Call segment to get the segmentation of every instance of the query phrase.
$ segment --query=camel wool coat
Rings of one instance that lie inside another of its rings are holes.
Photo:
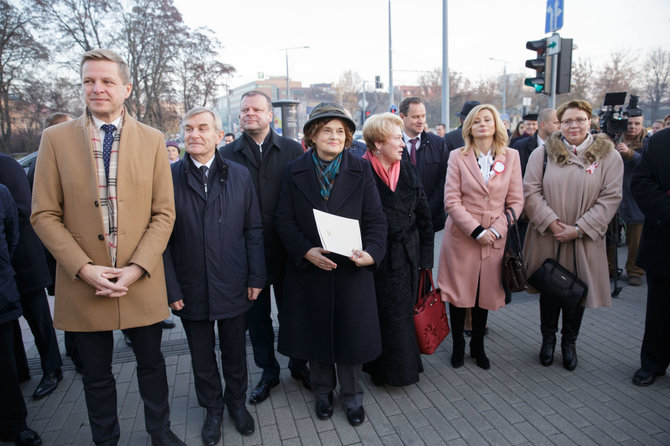
[[[105,331],[151,325],[169,316],[162,256],[171,233],[175,217],[173,184],[163,136],[159,131],[138,122],[126,112],[122,128],[119,146],[117,183],[118,209],[118,230],[117,267],[121,268],[134,262],[147,272],[130,286],[127,294],[119,298],[95,296],[95,289],[76,276],[85,263],[112,266],[108,248],[103,235],[104,230],[97,188],[97,171],[86,123],[87,117],[85,113],[77,119],[48,128],[43,133],[37,161],[33,194],[31,221],[38,235],[57,261],[54,326],[62,330],[78,332]]]
[[[505,293],[502,286],[502,261],[508,228],[504,212],[507,207],[512,207],[518,216],[523,208],[523,191],[521,171],[518,151],[506,147],[504,154],[497,155],[494,159],[494,165],[499,162],[503,163],[504,170],[490,178],[488,185],[484,181],[476,155],[472,149],[465,152],[456,149],[450,153],[445,184],[445,207],[448,214],[440,252],[437,284],[441,290],[442,300],[461,308],[472,308],[475,304],[479,285],[479,307],[488,310],[497,310],[505,305]],[[502,236],[490,246],[482,246],[471,234],[480,226],[494,229]]]
[[[561,140],[561,132],[554,132],[545,144],[532,152],[529,159],[524,180],[525,210],[530,222],[524,245],[523,254],[528,276],[535,272],[548,257],[554,258],[559,244],[547,227],[557,219],[566,224],[579,226],[584,234],[584,238],[564,243],[561,252],[560,264],[570,270],[574,270],[573,252],[576,247],[577,276],[587,284],[588,292],[583,306],[590,308],[612,305],[605,241],[605,234],[622,198],[623,164],[621,157],[608,137],[603,134],[594,137],[594,142],[579,155],[567,150]],[[543,162],[545,149],[547,153],[546,171],[543,176]],[[529,292],[538,292],[531,288]]]

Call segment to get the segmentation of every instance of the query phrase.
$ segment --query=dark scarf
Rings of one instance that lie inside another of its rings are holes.
[[[317,155],[316,150],[312,150],[312,158],[314,162],[316,174],[319,181],[321,195],[325,201],[328,201],[335,177],[339,172],[342,156],[342,152],[333,160],[329,162],[321,160]]]

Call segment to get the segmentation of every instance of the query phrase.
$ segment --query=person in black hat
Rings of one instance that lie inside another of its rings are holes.
[[[538,128],[538,123],[537,125],[538,117],[538,113],[528,113],[523,116],[524,128],[524,133],[515,138],[511,139],[508,145],[509,147],[513,147],[515,143],[525,138],[530,137],[534,135]]]
[[[451,151],[458,148],[464,147],[464,142],[462,132],[462,126],[465,119],[471,110],[478,105],[480,105],[480,102],[476,100],[472,100],[464,103],[461,111],[455,114],[459,119],[460,123],[459,127],[447,133],[444,137],[448,150]]]
[[[350,146],[356,125],[339,104],[321,103],[315,107],[304,126],[304,141],[309,150],[302,156],[288,164],[282,184],[276,215],[277,232],[288,254],[279,332],[278,351],[287,356],[309,361],[312,388],[316,401],[315,410],[318,418],[324,420],[333,416],[333,390],[339,380],[339,398],[350,424],[356,426],[364,422],[363,391],[360,381],[363,364],[377,358],[382,350],[373,275],[374,270],[384,257],[386,249],[387,223],[373,174],[369,162],[359,158],[343,148]],[[343,255],[326,251],[321,242],[314,215],[314,209],[338,216],[358,220],[362,244]]]

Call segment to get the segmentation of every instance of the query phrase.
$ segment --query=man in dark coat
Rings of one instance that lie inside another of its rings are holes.
[[[641,368],[633,375],[633,383],[640,386],[652,385],[656,377],[664,375],[670,363],[670,297],[668,293],[670,289],[670,258],[666,249],[670,244],[670,127],[656,133],[650,138],[648,146],[643,152],[640,162],[635,170],[631,185],[632,194],[645,216],[638,256],[637,264],[646,271],[648,291],[644,337],[641,349]]]
[[[272,285],[280,317],[286,256],[283,246],[277,237],[274,220],[283,174],[287,164],[304,153],[301,145],[293,140],[279,136],[269,127],[273,117],[271,100],[265,93],[254,90],[246,93],[242,96],[240,111],[240,124],[244,132],[241,137],[220,149],[223,157],[241,164],[248,168],[259,199],[263,223],[263,237],[267,270],[269,281],[247,314],[247,322],[256,365],[263,370],[262,377],[251,393],[250,402],[254,405],[265,400],[269,395],[271,388],[279,384],[280,367],[275,357],[274,336],[271,315],[271,302],[270,285]],[[305,387],[309,388],[309,372],[305,361],[290,359],[289,368],[293,377],[301,381]]]
[[[478,105],[480,105],[480,101],[475,100],[464,102],[462,109],[459,113],[454,114],[459,117],[460,124],[459,127],[447,133],[444,137],[449,152],[456,149],[460,148],[464,146],[464,142],[462,134],[462,126],[465,119],[471,110]]]
[[[511,147],[519,151],[522,173],[524,176],[526,166],[530,155],[532,151],[544,143],[553,132],[559,130],[560,126],[555,109],[548,108],[543,110],[538,114],[537,123],[537,129],[534,134],[529,137],[518,140]],[[521,234],[522,240],[525,235]]]
[[[48,269],[43,245],[35,233],[30,223],[31,205],[31,189],[25,171],[14,159],[5,154],[0,154],[0,183],[4,184],[10,191],[18,207],[20,239],[11,263],[16,273],[16,282],[21,298],[23,314],[29,325],[35,339],[35,343],[40,355],[43,376],[33,395],[33,399],[42,399],[55,390],[62,378],[62,362],[45,289],[51,282],[51,276]],[[20,376],[29,375],[25,353],[21,340],[17,322],[16,321],[14,334],[16,338],[15,350]]]
[[[254,421],[245,406],[247,379],[245,336],[246,327],[245,314],[261,291],[266,280],[261,217],[255,191],[248,170],[239,164],[225,160],[216,149],[223,137],[220,118],[207,108],[197,106],[184,116],[183,121],[186,156],[172,166],[176,213],[176,221],[164,257],[169,305],[182,320],[190,349],[198,402],[207,412],[202,431],[203,444],[210,446],[216,445],[221,437],[222,416],[225,403],[239,433],[246,435],[254,433]],[[215,322],[218,329],[223,374],[226,384],[225,395],[222,390],[220,374],[216,362],[214,332]]]
[[[416,167],[429,203],[434,232],[442,230],[446,219],[444,204],[444,190],[448,157],[448,151],[444,139],[434,134],[426,132],[424,128],[426,116],[424,101],[418,97],[407,97],[399,104],[399,115],[404,124],[403,136],[405,144],[405,149],[403,153],[403,159],[412,162]]]
[[[10,260],[19,242],[19,221],[17,209],[11,194],[6,186],[0,184],[0,365],[0,432],[0,441],[11,441],[18,445],[38,445],[42,443],[38,434],[27,427],[26,421],[27,410],[20,386],[14,355],[13,332],[13,322],[17,320],[22,314],[19,294],[15,280],[15,274]]]
[[[508,146],[512,147],[519,141],[525,138],[529,138],[537,131],[538,125],[537,121],[538,119],[538,113],[528,113],[523,116],[524,128],[524,133],[510,140]]]

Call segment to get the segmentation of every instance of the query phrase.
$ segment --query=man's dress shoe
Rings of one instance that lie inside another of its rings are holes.
[[[59,383],[63,378],[63,374],[60,368],[52,372],[44,374],[33,395],[33,400],[38,400],[43,398],[47,396],[54,391],[57,387]]]
[[[279,379],[277,378],[269,380],[264,378],[263,377],[251,393],[250,400],[250,404],[257,404],[265,400],[269,396],[271,388],[277,386],[279,383]]]

